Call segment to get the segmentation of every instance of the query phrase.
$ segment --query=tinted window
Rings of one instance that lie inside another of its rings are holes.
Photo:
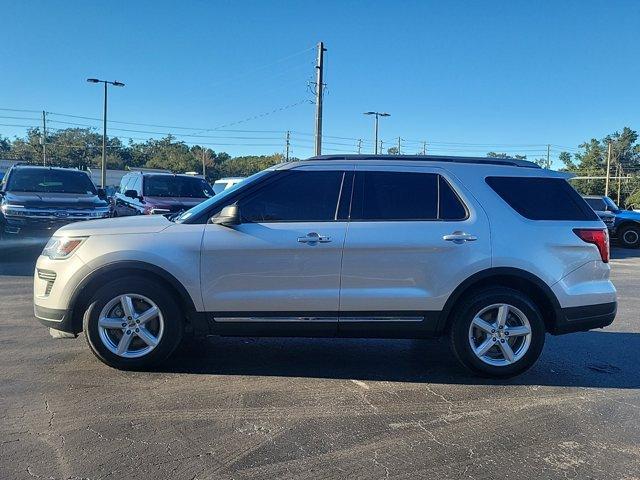
[[[552,178],[517,177],[488,177],[486,181],[496,193],[521,215],[532,220],[598,220],[597,216],[581,197],[564,179]]]
[[[81,171],[69,170],[60,170],[44,168],[35,168],[31,169],[20,168],[12,170],[8,181],[7,190],[15,192],[39,192],[62,193],[87,194],[97,194],[95,187],[87,174]]]
[[[430,173],[400,172],[360,172],[356,176],[351,214],[351,220],[443,220],[462,219],[466,217],[466,210],[447,182],[438,175]]]
[[[593,209],[598,211],[602,211],[606,210],[606,206],[604,201],[600,199],[594,198],[585,198],[585,200],[589,206]]]
[[[333,171],[313,171],[297,172],[289,172],[279,173],[280,178],[268,184],[254,193],[238,202],[243,222],[296,221],[331,221],[335,219],[337,204],[343,176],[343,172]]]
[[[165,197],[209,198],[215,195],[210,185],[203,179],[196,177],[188,177],[169,175],[153,175],[144,177],[144,196]]]
[[[446,220],[461,220],[467,218],[467,210],[457,195],[447,181],[443,177],[439,176],[439,219]]]

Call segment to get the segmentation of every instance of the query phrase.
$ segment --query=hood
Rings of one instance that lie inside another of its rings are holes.
[[[33,192],[11,192],[9,191],[4,194],[5,199],[5,203],[10,204],[22,205],[26,207],[37,208],[73,208],[77,209],[103,207],[108,205],[106,201],[99,199],[95,194],[84,194]]]
[[[174,224],[162,215],[138,215],[133,216],[84,221],[70,224],[58,229],[55,236],[80,236],[103,235],[140,234],[159,232]]]
[[[630,220],[639,221],[640,223],[640,212],[634,211],[624,210],[620,210],[615,216],[619,219],[626,219]]]
[[[186,210],[191,208],[208,199],[206,198],[178,197],[161,197],[145,196],[144,198],[145,204],[153,208],[157,208],[166,209],[174,212],[182,210]]]

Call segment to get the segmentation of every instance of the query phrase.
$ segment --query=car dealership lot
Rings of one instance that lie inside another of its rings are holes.
[[[425,477],[430,478],[640,478],[640,329],[639,325],[640,251],[613,249],[612,278],[619,291],[619,314],[614,324],[603,330],[548,338],[540,361],[528,373],[508,381],[486,381],[469,375],[456,364],[445,341],[215,338],[186,347],[158,372],[123,372],[106,367],[91,355],[83,339],[54,341],[32,316],[32,274],[37,247],[3,256],[0,267],[0,478],[325,478]]]

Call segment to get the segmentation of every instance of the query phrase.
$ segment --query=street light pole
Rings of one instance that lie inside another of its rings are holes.
[[[107,107],[108,85],[123,87],[126,85],[122,82],[101,80],[94,78],[88,78],[86,82],[93,83],[104,83],[104,99],[103,122],[102,156],[101,173],[101,188],[106,188],[106,150],[107,128]]]
[[[103,123],[103,128],[102,151],[101,176],[101,188],[106,188],[106,148],[107,126],[107,82],[104,82],[104,100]]]
[[[370,111],[368,112],[364,112],[365,115],[374,115],[375,118],[374,123],[374,152],[377,156],[378,152],[378,143],[379,121],[379,117],[387,117],[391,115],[385,112],[380,112]]]

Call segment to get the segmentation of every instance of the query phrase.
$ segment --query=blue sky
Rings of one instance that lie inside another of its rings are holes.
[[[580,142],[629,126],[640,130],[640,1],[263,1],[113,1],[105,2],[0,0],[3,22],[0,31],[0,108],[34,110],[100,118],[102,93],[98,86],[85,83],[87,76],[124,81],[126,88],[110,90],[110,120],[169,126],[173,128],[110,124],[110,134],[143,138],[178,132],[187,143],[205,143],[215,150],[238,154],[283,152],[285,130],[292,130],[292,154],[303,157],[312,154],[314,108],[308,86],[314,75],[315,44],[320,40],[326,43],[325,152],[354,151],[357,138],[364,139],[363,148],[372,149],[372,119],[361,114],[368,110],[388,111],[392,116],[381,121],[381,137],[388,143],[401,135],[405,153],[416,153],[424,139],[433,154],[483,154],[490,150],[538,155],[551,143],[554,157],[563,145],[575,149]],[[0,124],[24,125],[37,124],[35,113],[0,110]],[[50,114],[51,128],[70,126],[63,121],[100,126],[99,122]],[[25,127],[0,126],[0,135],[23,135]]]

